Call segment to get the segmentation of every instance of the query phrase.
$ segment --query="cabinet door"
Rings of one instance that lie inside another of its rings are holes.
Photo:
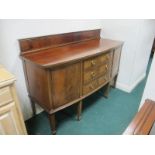
[[[12,102],[4,106],[0,107],[0,135],[9,135],[24,134],[22,130],[19,118],[17,108],[16,110],[15,102]]]
[[[119,66],[120,62],[120,58],[121,52],[122,47],[119,47],[115,49],[113,53],[113,59],[112,72],[111,76],[114,77],[118,74]]]
[[[58,68],[53,71],[52,72],[52,88],[53,100],[54,108],[56,108],[66,104],[75,100],[79,98],[80,96],[81,78],[81,64],[79,63],[74,63],[76,64],[72,64]]]

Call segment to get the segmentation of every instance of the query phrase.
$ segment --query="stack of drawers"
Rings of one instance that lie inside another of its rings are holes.
[[[83,71],[84,69],[83,78],[83,95],[85,95],[91,92],[99,87],[103,85],[109,80],[110,76],[110,71],[111,67],[110,66],[111,56],[111,52],[109,52],[104,54],[103,54],[99,56],[94,57],[86,60],[83,62]]]

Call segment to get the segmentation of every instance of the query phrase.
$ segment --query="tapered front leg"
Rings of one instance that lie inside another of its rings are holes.
[[[105,90],[103,94],[104,97],[108,98],[109,93],[110,89],[110,82],[105,86]]]
[[[79,122],[81,118],[82,106],[82,101],[80,101],[77,105],[77,119]]]
[[[55,135],[56,133],[56,123],[55,114],[49,114],[49,118],[51,129],[52,134]]]
[[[29,97],[30,99],[32,109],[33,115],[34,117],[36,114],[36,110],[35,103],[31,97]]]

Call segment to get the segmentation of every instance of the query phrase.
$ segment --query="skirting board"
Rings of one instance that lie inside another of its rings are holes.
[[[132,92],[133,89],[145,78],[146,74],[147,73],[144,74],[137,79],[133,84],[129,86],[130,85],[126,85],[122,83],[116,82],[116,88],[117,88],[124,91],[129,93]]]

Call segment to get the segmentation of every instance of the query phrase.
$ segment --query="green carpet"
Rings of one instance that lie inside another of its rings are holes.
[[[60,112],[56,113],[57,125],[57,135],[119,135],[123,133],[123,132],[131,121],[136,113],[138,109],[141,99],[145,85],[147,77],[130,93],[127,93],[122,91],[118,89],[111,89],[108,99],[105,99],[102,95],[101,91],[99,91],[85,99],[83,102],[82,120],[78,121],[76,119],[76,107],[75,105],[67,108]],[[33,135],[47,135],[51,134],[50,127],[47,114],[44,111],[33,118],[29,119],[26,123],[28,134]],[[147,73],[148,73],[150,67],[151,61],[150,61],[148,66]]]

